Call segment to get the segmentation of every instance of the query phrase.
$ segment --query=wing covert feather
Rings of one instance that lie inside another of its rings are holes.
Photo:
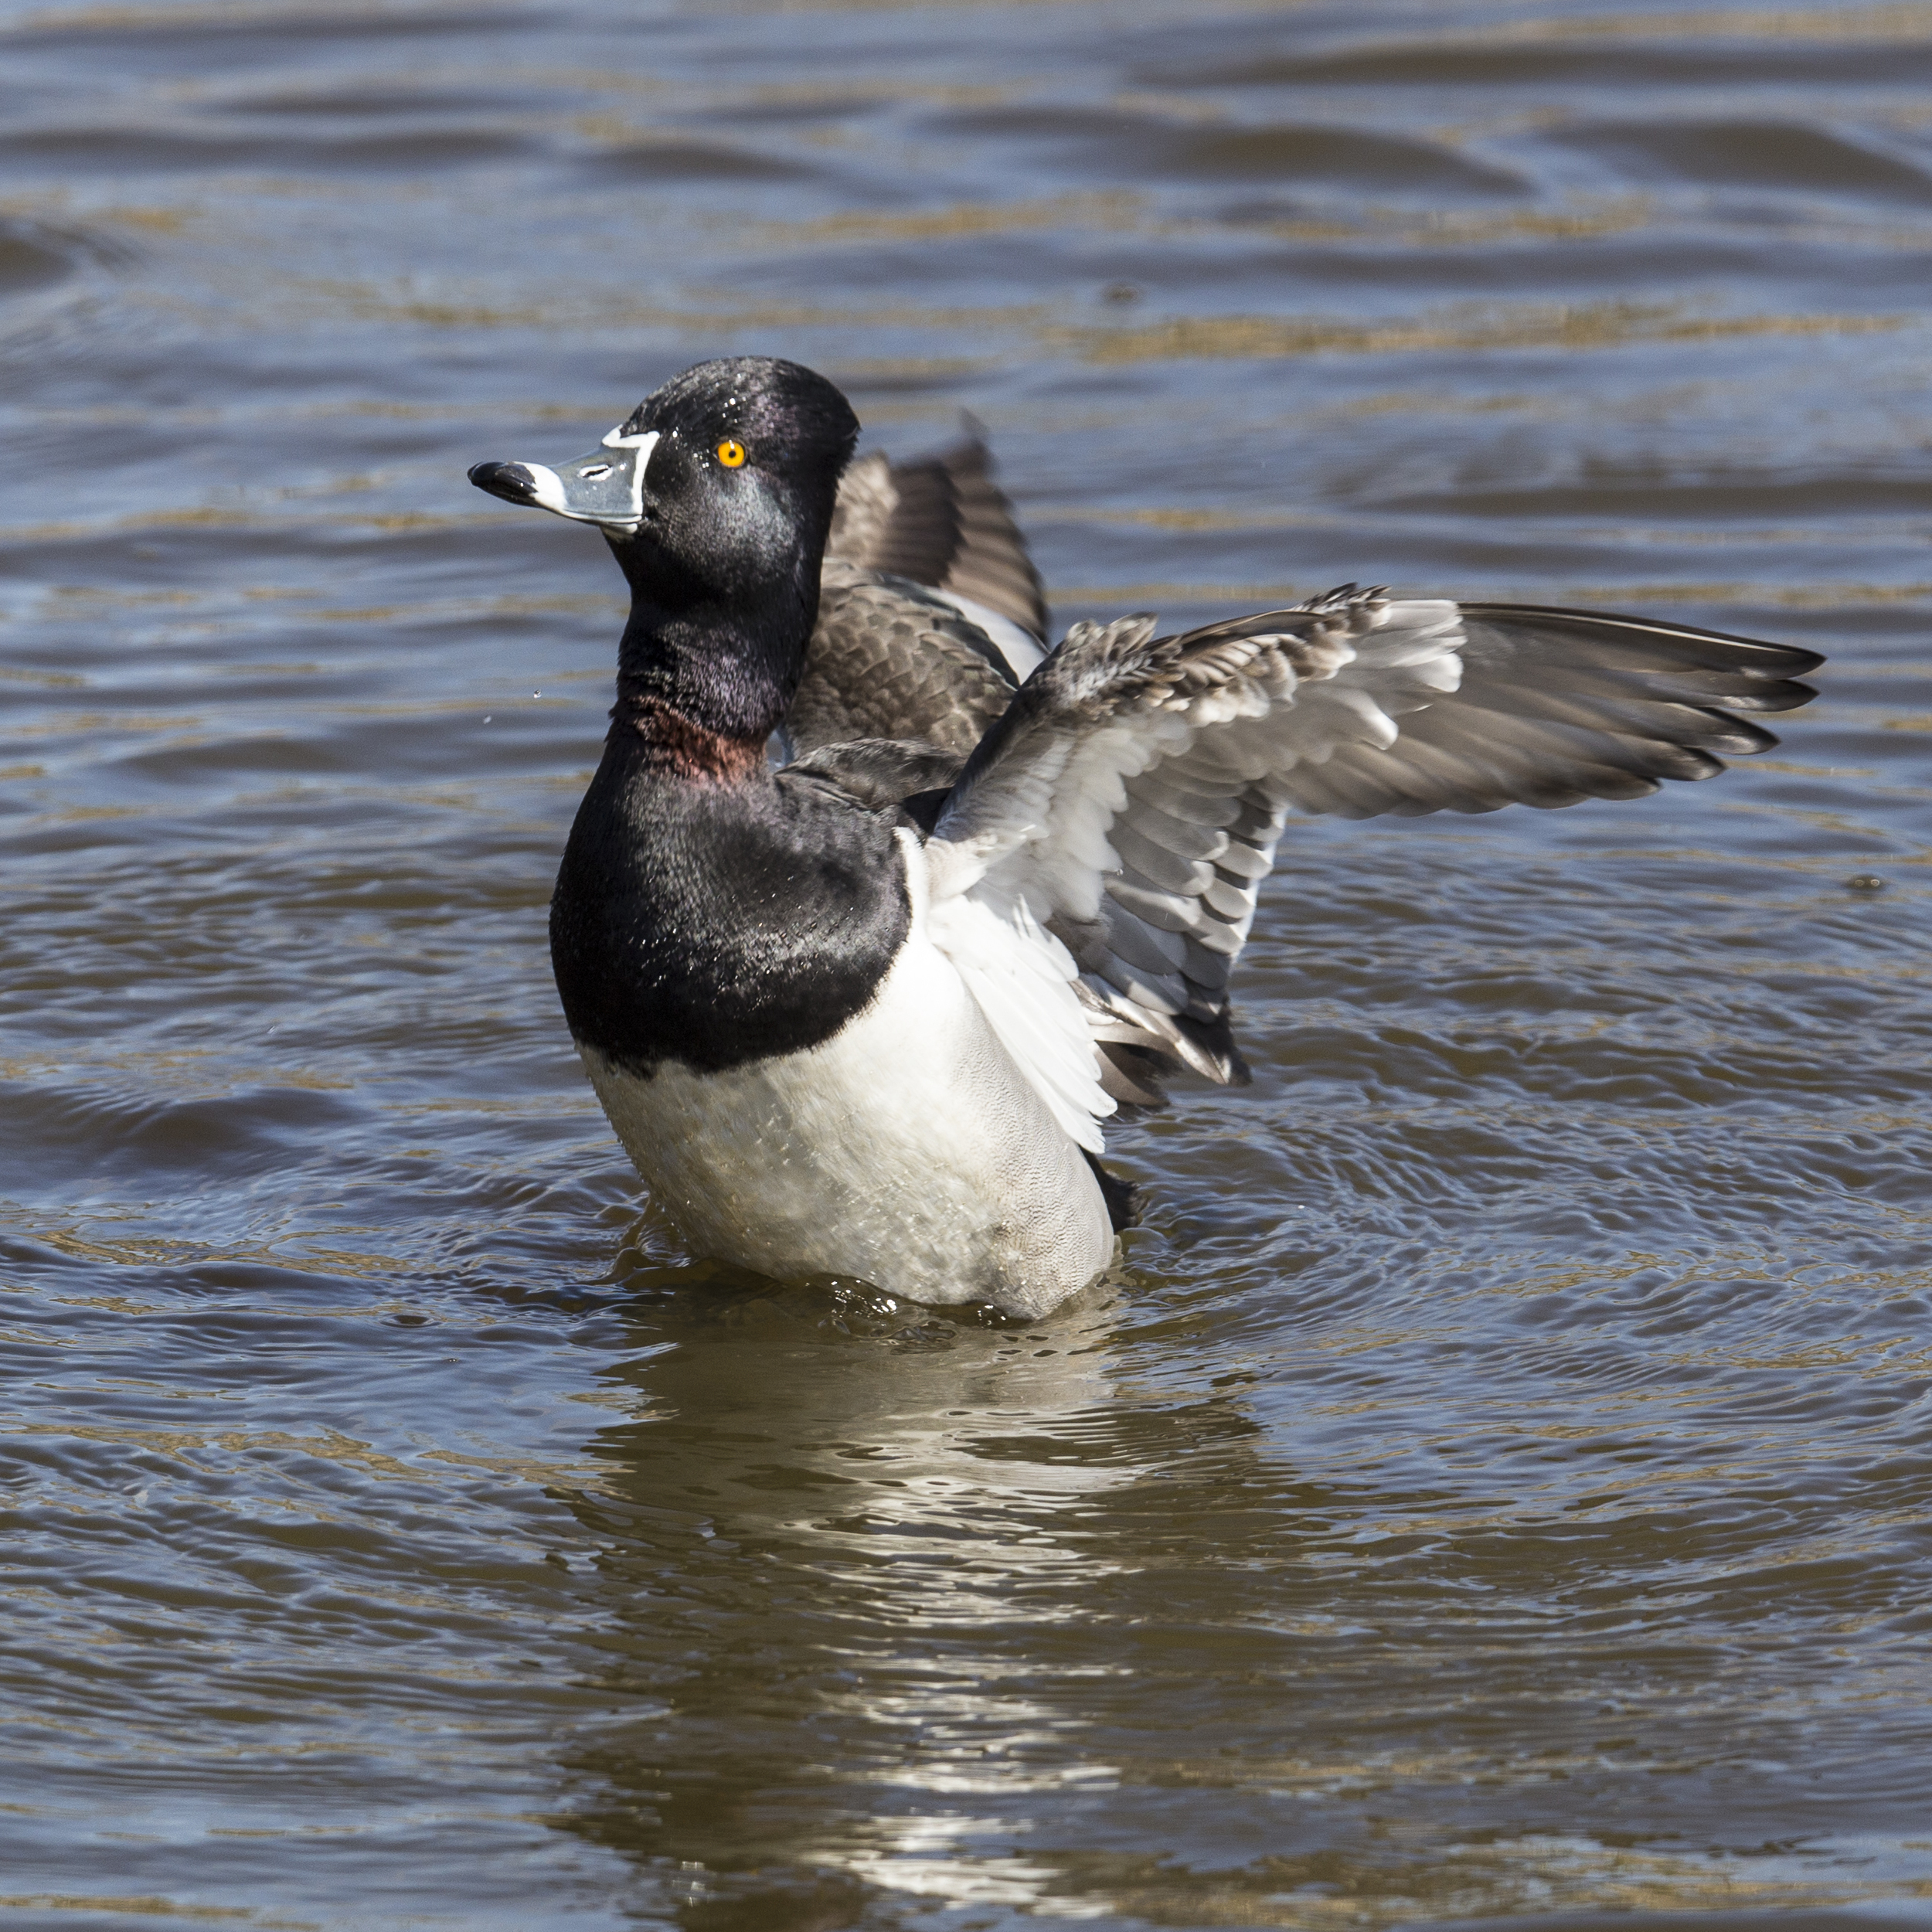
[[[901,738],[931,744],[965,758],[1010,702],[1015,685],[979,628],[921,587],[828,560],[823,567],[819,614],[802,678],[784,722],[794,754],[852,740]]]

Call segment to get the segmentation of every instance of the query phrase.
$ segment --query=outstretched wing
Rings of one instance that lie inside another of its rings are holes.
[[[1631,798],[1655,792],[1662,780],[1701,781],[1726,769],[1723,756],[1752,755],[1777,743],[1776,737],[1736,714],[1794,709],[1816,694],[1796,679],[1824,662],[1818,654],[1691,628],[1594,612],[1503,604],[1448,605],[1461,635],[1454,650],[1461,671],[1453,689],[1401,720],[1398,734],[1386,744],[1376,733],[1286,768],[1290,798],[1301,811],[1352,817],[1493,810],[1514,801],[1552,808],[1592,798]],[[1371,596],[1352,600],[1355,624],[1400,627],[1413,606]],[[1349,686],[1367,667],[1343,672],[1337,683]]]
[[[786,717],[784,733],[795,753],[855,738],[906,738],[967,755],[1002,713],[1019,684],[1043,659],[1048,614],[1039,579],[1008,501],[992,481],[991,454],[977,436],[937,456],[897,464],[876,452],[852,464],[842,480],[821,577],[820,607],[799,689]]]
[[[841,482],[826,553],[833,558],[964,597],[1042,640],[1049,634],[1049,614],[1040,580],[1007,498],[994,481],[990,451],[975,425],[971,434],[951,448],[930,457],[896,464],[875,451],[851,464]]]
[[[1389,598],[1348,588],[1312,604],[1159,638],[1148,616],[1075,628],[978,747],[948,798],[927,849],[937,934],[951,899],[1064,944],[1112,1100],[1158,1104],[1158,1077],[1182,1063],[1220,1082],[1247,1078],[1228,1027],[1227,982],[1287,816],[1296,811],[1361,817],[1634,797],[1723,769],[1720,753],[1750,754],[1776,741],[1739,713],[1790,709],[1815,695],[1793,679],[1821,662],[1815,654],[1695,629],[1584,612]]]

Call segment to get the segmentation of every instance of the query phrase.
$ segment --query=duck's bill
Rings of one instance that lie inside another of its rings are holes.
[[[473,467],[468,474],[471,484],[505,501],[546,510],[570,519],[590,522],[616,532],[634,533],[644,519],[645,478],[651,454],[658,438],[657,432],[626,433],[613,430],[597,449],[559,468],[515,462],[485,462]]]

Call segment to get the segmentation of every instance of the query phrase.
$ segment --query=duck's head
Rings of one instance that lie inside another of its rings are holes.
[[[818,572],[840,475],[850,457],[859,426],[845,396],[827,379],[795,363],[767,357],[737,357],[699,363],[655,392],[588,454],[556,467],[526,462],[483,462],[468,471],[471,482],[494,495],[600,528],[639,596],[667,614],[701,604],[760,600],[772,590],[798,583],[815,606]]]

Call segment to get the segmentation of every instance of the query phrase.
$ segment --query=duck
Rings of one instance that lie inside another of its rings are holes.
[[[790,360],[737,355],[699,363],[662,386],[574,462],[481,462],[469,479],[495,497],[595,527],[630,587],[608,736],[565,845],[549,914],[551,957],[565,1019],[596,1096],[651,1194],[696,1253],[781,1280],[861,1281],[903,1301],[1039,1318],[1107,1274],[1135,1207],[1131,1190],[1104,1164],[1104,1128],[1162,1107],[1181,1076],[1227,1086],[1252,1080],[1232,1031],[1231,980],[1279,842],[1297,815],[1403,816],[1640,798],[1776,743],[1755,718],[1808,702],[1819,654],[1662,621],[1345,587],[1300,604],[1166,634],[1148,613],[1072,624],[1049,649],[1046,598],[981,438],[918,464],[855,455],[860,423],[833,382]]]

